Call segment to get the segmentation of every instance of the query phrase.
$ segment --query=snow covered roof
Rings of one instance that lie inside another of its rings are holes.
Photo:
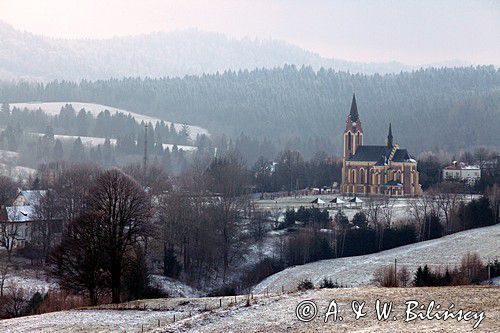
[[[33,206],[8,206],[10,207],[6,207],[7,218],[9,222],[28,222],[36,220],[36,215],[35,210]]]
[[[19,195],[23,196],[26,200],[27,201],[27,205],[33,205],[37,204],[40,200],[45,195],[47,191],[45,190],[23,190],[25,191],[21,191]]]
[[[316,203],[319,204],[323,204],[326,202],[319,198],[317,198],[312,201],[311,202],[312,204]]]
[[[358,197],[353,197],[353,198],[349,200],[349,202],[354,203],[362,203],[363,201]]]
[[[459,163],[455,163],[452,165],[445,167],[445,170],[480,170],[480,167],[477,165],[466,165],[465,163],[461,162]]]
[[[341,203],[345,203],[345,201],[339,198],[335,198],[331,200],[330,203],[337,203],[337,204]]]

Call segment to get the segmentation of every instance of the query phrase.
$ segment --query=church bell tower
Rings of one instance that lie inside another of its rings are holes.
[[[359,116],[356,103],[355,94],[353,94],[350,112],[347,118],[346,123],[346,128],[344,132],[344,160],[348,159],[355,154],[358,146],[363,145],[363,133]]]

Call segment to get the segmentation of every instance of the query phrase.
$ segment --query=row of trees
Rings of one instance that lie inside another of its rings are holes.
[[[484,264],[478,253],[470,252],[463,256],[459,264],[453,268],[447,267],[436,267],[432,269],[427,265],[419,266],[415,272],[412,280],[410,272],[405,265],[396,270],[395,266],[387,266],[378,268],[374,274],[374,282],[380,286],[385,287],[406,287],[410,285],[417,287],[446,286],[457,285],[477,284],[481,283],[489,278],[495,278],[500,272],[500,262],[496,261]]]

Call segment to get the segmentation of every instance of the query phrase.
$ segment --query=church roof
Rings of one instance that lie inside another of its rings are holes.
[[[351,157],[350,156],[349,161],[372,161],[376,162],[380,160],[382,156],[386,156],[386,157],[390,156],[391,150],[387,146],[371,145],[361,145],[356,149],[356,153]]]
[[[412,159],[412,158],[408,152],[407,149],[397,149],[392,159],[392,161],[397,162],[402,162],[407,161]]]
[[[376,162],[376,165],[386,165],[385,161],[389,158],[392,149],[387,146],[375,145],[362,145],[357,148],[356,152],[353,156],[348,159],[348,161],[359,161]],[[413,160],[411,156],[406,149],[398,148],[395,152],[393,158],[390,160],[393,162],[400,162],[411,161]]]

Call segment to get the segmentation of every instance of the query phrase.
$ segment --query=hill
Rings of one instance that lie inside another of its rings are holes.
[[[158,77],[213,73],[217,71],[277,67],[285,64],[310,65],[317,69],[322,67],[361,73],[389,73],[410,70],[414,67],[395,62],[381,63],[360,63],[337,59],[328,59],[285,42],[276,40],[232,39],[221,34],[194,30],[188,30],[172,32],[161,32],[144,35],[98,40],[85,39],[77,40],[54,39],[19,31],[0,21],[0,79],[50,80],[55,79],[76,80],[85,79],[89,80],[128,77]],[[447,63],[451,65],[458,63]]]
[[[45,113],[51,115],[58,115],[60,112],[62,107],[70,103],[76,111],[84,109],[95,117],[97,117],[99,113],[105,110],[109,111],[111,115],[117,113],[121,113],[127,116],[130,115],[139,123],[143,122],[155,124],[163,120],[169,128],[172,123],[163,118],[158,118],[136,113],[121,109],[93,103],[85,103],[70,101],[63,102],[40,102],[18,103],[14,103],[10,105],[12,108],[16,107],[20,109],[36,110],[40,109]],[[205,129],[197,126],[187,125],[189,134],[191,139],[195,140],[197,136],[202,134],[209,135],[208,131]],[[183,124],[178,123],[174,123],[174,126],[177,131],[182,131]]]
[[[265,151],[271,145],[262,143],[263,138],[268,138],[280,149],[286,147],[311,153],[320,150],[340,155],[342,135],[353,92],[355,91],[364,132],[365,144],[383,144],[387,134],[388,125],[391,121],[395,142],[408,149],[413,154],[438,148],[452,152],[481,145],[498,147],[500,137],[500,71],[491,66],[444,69],[429,69],[408,73],[380,75],[358,75],[322,69],[316,72],[310,67],[285,66],[280,68],[249,71],[227,72],[220,74],[157,79],[142,78],[113,79],[101,81],[83,81],[79,83],[55,81],[46,84],[22,82],[16,83],[0,82],[0,102],[24,102],[33,101],[54,102],[77,101],[102,104],[180,123],[197,124],[216,134],[224,133],[234,138],[244,133],[251,139],[259,140],[263,147],[259,153],[273,159],[276,155]]]
[[[500,237],[500,223],[493,226],[465,231],[433,240],[413,244],[367,255],[318,261],[304,265],[288,268],[265,279],[254,288],[254,293],[262,293],[268,291],[275,292],[281,290],[282,286],[289,288],[298,284],[301,280],[310,279],[316,286],[325,278],[330,278],[334,281],[344,285],[354,286],[370,284],[375,270],[380,267],[393,264],[396,258],[400,266],[406,266],[412,273],[418,266],[441,267],[447,266],[451,268],[460,263],[461,258],[468,252],[478,252],[484,261],[498,257],[498,241]]]

